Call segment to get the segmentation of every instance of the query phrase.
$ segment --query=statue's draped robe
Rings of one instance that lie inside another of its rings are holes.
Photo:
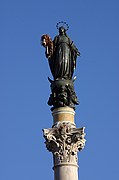
[[[75,63],[76,59],[76,55],[77,57],[76,53],[77,49],[76,48],[72,43],[70,39],[64,34],[65,35],[60,35],[56,36],[53,42],[54,44],[54,54],[52,59],[50,59],[50,62],[49,62],[52,74],[53,74],[54,79],[64,78],[65,79],[71,79],[73,75],[74,70],[76,62]]]
[[[72,77],[76,66],[76,59],[79,54],[78,50],[70,39],[65,33],[60,34],[54,38],[53,45],[53,52],[52,56],[48,58],[50,68],[54,79],[53,80],[53,81],[49,79],[49,80],[51,83],[51,87],[52,93],[48,101],[48,103],[51,107],[53,104],[52,110],[55,108],[61,107],[68,106],[72,108],[75,108],[75,105],[79,104],[74,88]]]

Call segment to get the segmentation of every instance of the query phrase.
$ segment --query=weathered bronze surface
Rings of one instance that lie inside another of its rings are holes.
[[[78,101],[76,94],[74,90],[73,80],[72,82],[72,80],[68,80],[60,79],[58,80],[52,81],[51,84],[51,88],[52,94],[51,94],[48,102],[48,106],[49,105],[51,106],[52,104],[54,108],[52,108],[52,109],[65,106],[69,106],[73,108],[75,108],[74,104],[75,106],[75,104],[79,104]]]
[[[48,60],[51,72],[53,76],[53,81],[49,79],[49,80],[51,83],[51,89],[52,93],[48,101],[48,105],[53,106],[52,110],[53,109],[58,107],[69,106],[73,108],[75,108],[75,105],[79,104],[77,99],[76,94],[74,90],[73,79],[72,79],[74,71],[76,67],[76,60],[80,53],[74,44],[68,36],[66,32],[67,29],[63,26],[59,26],[61,27],[58,27],[59,31],[59,35],[56,36],[52,42],[52,40],[49,35],[45,34],[41,37],[41,42],[42,46],[44,46],[46,50],[45,53]]]

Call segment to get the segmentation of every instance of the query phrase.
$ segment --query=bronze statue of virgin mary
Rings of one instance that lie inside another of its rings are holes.
[[[75,67],[76,67],[76,59],[79,54],[78,50],[70,39],[67,35],[66,32],[66,30],[63,26],[59,28],[59,35],[55,37],[53,42],[54,50],[54,54],[53,56],[54,60],[53,65],[54,71],[53,73],[54,79],[64,78],[65,79],[71,79],[73,75]]]
[[[65,22],[61,22],[57,23],[57,28],[59,31],[59,35],[56,36],[53,41],[52,41],[50,37],[46,34],[41,37],[41,43],[46,49],[46,57],[48,58],[50,69],[54,79],[54,81],[50,81],[51,83],[51,87],[52,93],[48,102],[49,105],[54,105],[55,107],[66,106],[72,106],[72,104],[74,108],[74,104],[78,104],[78,101],[74,91],[73,82],[72,78],[73,76],[74,71],[76,67],[76,60],[80,53],[74,44],[68,36],[66,32],[67,31],[69,27],[68,26]],[[72,99],[68,97],[70,96],[74,99],[69,101],[67,98]],[[57,98],[62,95],[62,92],[63,94],[62,98]],[[60,27],[58,26],[63,23]],[[58,97],[56,98],[55,98],[56,96]],[[60,101],[61,99],[61,103]]]

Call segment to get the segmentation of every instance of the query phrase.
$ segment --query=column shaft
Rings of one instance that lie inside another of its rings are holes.
[[[83,126],[82,128],[76,128],[74,121],[74,118],[75,112],[72,108],[68,107],[62,107],[60,108],[54,109],[52,113],[53,117],[53,127],[49,129],[44,129],[44,136],[46,140],[46,146],[49,151],[53,153],[54,167],[53,166],[54,172],[54,180],[78,180],[78,159],[77,152],[83,149],[85,144],[85,140],[84,137],[85,135]]]
[[[69,164],[65,164],[63,165],[63,164],[54,168],[54,180],[78,180],[78,168],[79,167],[75,166]]]

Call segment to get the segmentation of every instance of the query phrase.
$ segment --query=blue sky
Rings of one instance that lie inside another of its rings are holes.
[[[46,150],[42,133],[42,128],[50,128],[52,125],[52,118],[50,108],[47,103],[50,93],[50,85],[47,79],[48,76],[52,78],[44,53],[44,49],[40,44],[40,38],[42,34],[47,33],[53,38],[57,35],[56,23],[63,20],[67,22],[70,27],[67,33],[75,43],[81,53],[81,57],[77,61],[77,68],[74,74],[78,77],[75,83],[75,88],[80,104],[76,109],[76,115],[75,120],[77,127],[86,126],[86,146],[84,150],[79,153],[79,179],[82,180],[119,179],[119,145],[118,141],[119,135],[119,48],[119,0],[72,0],[74,1],[62,0],[58,1],[54,0],[49,1],[37,0],[1,0],[0,3],[0,85],[0,173],[0,180],[33,180],[46,179],[53,180],[52,159],[52,154]]]

